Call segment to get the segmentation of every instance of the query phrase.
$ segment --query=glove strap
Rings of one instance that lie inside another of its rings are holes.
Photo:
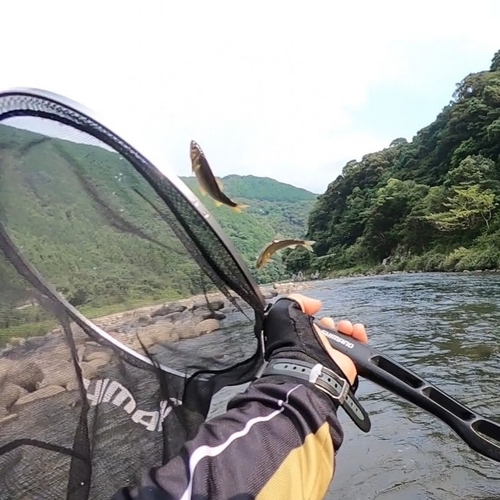
[[[328,395],[332,400],[343,408],[347,414],[360,429],[365,432],[369,432],[371,425],[369,416],[354,395],[350,389],[350,385],[348,381],[331,370],[320,364],[314,364],[299,360],[284,358],[277,358],[270,361],[261,376],[272,375],[286,375],[305,380],[311,383],[320,390]]]

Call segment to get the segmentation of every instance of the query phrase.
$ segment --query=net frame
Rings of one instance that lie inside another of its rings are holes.
[[[154,163],[119,135],[111,130],[95,112],[73,100],[46,90],[20,87],[0,92],[0,122],[15,117],[38,117],[58,122],[77,129],[101,141],[122,155],[155,191],[162,200],[177,215],[176,207],[180,204],[188,205],[193,216],[201,229],[207,231],[217,239],[219,249],[223,249],[228,262],[232,262],[239,279],[235,280],[220,267],[208,253],[193,230],[192,222],[182,218],[178,221],[196,247],[186,248],[189,253],[199,252],[209,267],[200,265],[207,275],[215,281],[213,272],[217,273],[226,286],[240,295],[255,311],[255,326],[254,331],[259,343],[256,354],[251,358],[234,367],[219,371],[221,375],[229,372],[237,366],[246,365],[250,368],[247,378],[251,379],[260,367],[259,353],[263,352],[262,323],[266,302],[258,285],[246,264],[222,228],[199,199],[179,177],[166,165],[162,164],[161,170],[155,166],[158,162]],[[4,229],[0,227],[0,236],[9,253],[8,257],[20,273],[37,288],[41,290],[57,304],[62,307],[72,320],[87,331],[90,336],[105,344],[111,345],[130,362],[141,368],[153,370],[158,369],[185,379],[187,375],[162,364],[154,363],[149,357],[139,353],[119,342],[81,313],[57,292],[21,254]],[[171,192],[177,195],[177,199],[167,197],[161,185],[168,187]],[[192,374],[190,380],[197,378],[203,380],[203,371]]]

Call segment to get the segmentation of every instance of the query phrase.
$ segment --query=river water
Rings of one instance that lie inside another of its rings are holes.
[[[432,273],[382,276],[321,281],[306,291],[307,295],[323,300],[323,312],[337,320],[345,318],[366,324],[371,344],[484,416],[500,422],[500,274],[491,273],[463,274]],[[372,428],[369,434],[363,434],[340,410],[339,415],[344,427],[345,440],[337,456],[336,472],[327,499],[376,500],[409,499],[500,499],[500,464],[485,458],[473,451],[447,426],[438,419],[368,381],[361,380],[358,396],[371,416]],[[228,399],[237,389],[227,389],[214,400],[214,415],[223,411]]]

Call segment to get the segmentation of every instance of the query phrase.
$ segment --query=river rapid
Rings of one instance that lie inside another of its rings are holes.
[[[324,305],[323,312],[337,320],[346,318],[366,324],[371,344],[484,416],[500,422],[500,274],[492,273],[462,274],[432,273],[381,276],[319,281],[305,293],[321,300]],[[438,419],[368,381],[361,380],[358,396],[371,416],[372,428],[369,434],[363,434],[340,410],[339,415],[344,427],[345,440],[337,456],[336,473],[326,499],[376,500],[409,499],[500,499],[500,464],[484,458],[470,449],[454,432]],[[242,387],[223,390],[214,400],[213,415],[222,412],[230,396]]]

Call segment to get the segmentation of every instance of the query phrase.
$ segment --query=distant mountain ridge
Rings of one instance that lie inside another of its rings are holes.
[[[29,259],[76,306],[106,305],[141,298],[185,295],[190,293],[190,276],[194,275],[194,263],[187,263],[173,252],[166,253],[151,241],[151,237],[176,250],[179,245],[153,208],[135,194],[132,187],[144,193],[151,192],[151,188],[135,170],[129,167],[120,155],[94,145],[82,144],[0,124],[0,209],[5,212],[9,230],[23,247]],[[217,207],[209,197],[201,196],[195,177],[182,177],[183,181],[197,194],[236,246],[259,282],[269,282],[287,278],[281,253],[261,270],[255,270],[254,263],[263,246],[279,235],[301,238],[305,237],[308,215],[316,199],[313,193],[272,179],[249,176],[230,175],[223,178],[225,192],[231,197],[249,206],[239,214],[225,206]],[[116,214],[106,218],[102,207],[92,197],[92,189]],[[125,228],[133,226],[151,236],[149,241],[132,235]],[[8,283],[10,271],[0,263],[0,283]],[[161,201],[152,195],[148,195],[161,209]]]
[[[195,176],[181,178],[211,212],[238,249],[246,259],[251,269],[261,282],[268,282],[280,279],[285,276],[285,269],[279,254],[268,265],[260,270],[255,269],[254,264],[259,253],[263,246],[277,237],[305,238],[309,214],[317,198],[315,194],[303,189],[266,177],[230,175],[221,178],[224,192],[232,199],[249,207],[238,213],[225,206],[217,207],[210,197],[201,195]]]

